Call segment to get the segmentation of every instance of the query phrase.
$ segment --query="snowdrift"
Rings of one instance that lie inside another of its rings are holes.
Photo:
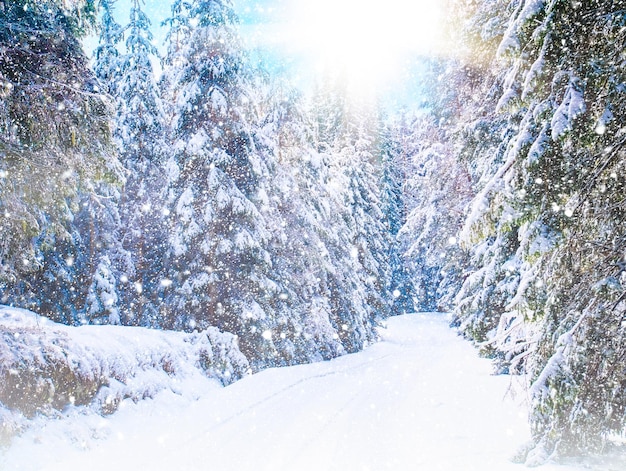
[[[87,326],[73,327],[57,324],[30,311],[0,305],[0,443],[5,443],[27,423],[25,419],[41,414],[53,416],[69,406],[86,406],[106,415],[114,412],[121,401],[129,398],[136,400],[152,396],[167,387],[175,393],[182,380],[200,376],[206,379],[228,384],[249,373],[248,362],[238,349],[236,337],[213,328],[197,333],[166,332],[137,327],[105,326]]]

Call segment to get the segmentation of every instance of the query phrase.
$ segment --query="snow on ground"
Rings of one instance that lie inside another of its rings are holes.
[[[492,376],[490,361],[478,358],[474,348],[448,328],[446,317],[438,314],[417,314],[389,319],[387,329],[382,332],[383,341],[362,352],[321,363],[266,370],[223,388],[214,381],[196,378],[180,385],[178,394],[166,389],[154,398],[138,402],[124,401],[118,412],[105,418],[78,408],[61,420],[41,420],[0,455],[1,470],[200,470],[464,470],[524,470],[524,466],[512,463],[511,458],[529,438],[524,395],[507,376]],[[583,468],[547,465],[541,471],[569,471]]]

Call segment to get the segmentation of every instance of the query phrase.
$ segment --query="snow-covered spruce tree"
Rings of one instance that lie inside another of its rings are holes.
[[[398,233],[398,242],[404,261],[404,270],[411,274],[412,291],[420,310],[446,311],[451,308],[451,301],[463,281],[465,254],[458,246],[457,239],[462,223],[465,207],[471,196],[470,179],[465,164],[456,159],[449,140],[441,130],[434,116],[426,114],[403,125],[403,149],[406,171],[404,189],[407,212],[406,221]]]
[[[72,209],[71,217],[66,225],[71,237],[58,243],[55,251],[46,258],[43,273],[37,285],[42,306],[55,306],[61,321],[69,323],[121,323],[118,308],[117,280],[132,267],[129,253],[122,247],[120,230],[121,224],[119,209],[119,181],[122,177],[121,170],[118,179],[91,179],[83,181],[76,189],[76,204]],[[101,4],[102,11],[100,44],[96,50],[95,73],[99,80],[97,87],[102,92],[115,93],[116,82],[119,78],[119,58],[115,44],[121,37],[121,29],[112,19],[113,2],[108,1]],[[116,97],[109,95],[114,106]],[[109,304],[112,299],[116,301],[115,305]],[[103,279],[108,286],[104,290]]]
[[[59,241],[55,251],[45,258],[41,278],[36,285],[40,293],[40,305],[50,310],[53,305],[63,317],[62,321],[70,323],[116,323],[133,324],[137,322],[127,309],[122,309],[122,291],[132,295],[141,290],[139,282],[124,286],[123,281],[136,274],[132,243],[122,241],[130,230],[128,221],[122,219],[124,196],[120,191],[119,184],[110,180],[86,181],[78,188],[77,205],[67,226],[71,236],[64,241]],[[143,137],[153,139],[135,122],[128,124],[128,107],[122,96],[131,101],[132,80],[137,78],[129,64],[134,64],[133,59],[119,54],[116,44],[123,38],[123,30],[112,18],[113,2],[103,2],[100,29],[100,44],[96,50],[94,68],[103,90],[107,92],[117,112],[113,125],[113,135],[123,158],[127,155],[126,149],[131,149],[129,133],[123,131],[133,127]],[[130,28],[129,43],[133,40],[136,29]],[[144,175],[137,175],[135,167],[130,178],[148,177]],[[137,122],[144,115],[140,110],[136,110]],[[145,76],[140,78],[142,86],[148,83]],[[138,61],[138,68],[144,65]],[[133,302],[125,299],[127,305]],[[128,161],[123,162],[128,169]]]
[[[107,318],[116,323],[122,322],[117,303],[120,297],[118,281],[127,273],[131,273],[133,269],[131,255],[122,245],[119,205],[120,197],[119,187],[107,181],[91,183],[79,188],[80,206],[71,223],[74,244],[67,256],[72,258],[74,278],[70,288],[78,292],[77,305],[72,310],[78,309],[78,319],[80,323],[107,323]],[[110,299],[115,299],[116,305],[110,305]],[[101,307],[106,305],[106,314]],[[102,279],[106,281],[106,289],[104,287]]]
[[[456,214],[477,191],[468,218],[457,218],[455,231],[447,235],[457,239],[461,247],[469,250],[469,260],[463,260],[460,265],[444,272],[465,272],[452,284],[453,290],[439,286],[455,304],[455,324],[459,325],[462,332],[479,342],[486,352],[493,353],[493,348],[488,343],[509,301],[514,297],[519,277],[517,270],[519,266],[515,257],[518,246],[516,225],[504,218],[500,224],[497,217],[481,220],[481,216],[491,208],[498,214],[510,215],[511,211],[503,201],[508,190],[496,183],[498,170],[505,158],[509,143],[519,123],[519,117],[515,115],[497,114],[496,107],[504,81],[502,69],[491,65],[510,9],[505,2],[494,0],[473,4],[455,5],[467,17],[455,24],[455,29],[461,32],[460,37],[454,37],[454,44],[469,44],[465,57],[447,62],[441,73],[436,88],[439,99],[434,104],[433,122],[429,123],[431,134],[427,141],[441,143],[424,149],[443,155],[452,153],[458,162],[454,167],[463,169],[459,175],[464,174],[465,197],[457,200]],[[465,253],[455,248],[455,259],[463,259]]]
[[[96,80],[88,69],[78,39],[94,22],[94,4],[90,1],[45,1],[17,0],[0,2],[0,40],[3,52],[0,58],[0,151],[2,155],[0,188],[2,215],[0,254],[0,277],[3,283],[3,302],[11,302],[39,310],[52,317],[59,313],[47,312],[51,304],[42,303],[38,286],[46,270],[44,266],[51,257],[55,258],[62,269],[70,270],[65,257],[58,254],[69,239],[68,222],[72,217],[71,205],[80,182],[118,175],[117,162],[108,146],[109,132],[106,104],[99,92]],[[48,293],[54,295],[55,287]]]
[[[173,282],[167,301],[170,317],[167,327],[188,329],[212,326],[238,335],[241,349],[256,368],[271,360],[276,350],[268,335],[276,323],[268,301],[279,294],[280,289],[269,277],[271,262],[266,246],[269,236],[265,219],[259,208],[261,182],[268,176],[266,165],[255,147],[249,99],[246,95],[246,62],[235,31],[235,15],[229,1],[189,1],[189,23],[195,26],[178,62],[170,66],[179,70],[166,72],[173,80],[168,82],[167,98],[176,98],[172,130],[172,154],[168,162],[172,229],[170,242],[169,277]]]
[[[343,167],[347,185],[347,197],[346,206],[350,211],[351,217],[350,223],[353,236],[351,243],[351,255],[356,248],[359,263],[363,271],[361,281],[366,294],[366,304],[371,313],[370,323],[375,323],[375,319],[387,317],[390,311],[392,291],[391,286],[391,271],[388,256],[388,249],[393,245],[390,231],[386,222],[386,215],[383,211],[383,195],[381,182],[383,177],[382,160],[382,125],[376,109],[359,109],[353,110],[336,162]]]
[[[77,189],[76,203],[72,207],[72,217],[66,224],[68,235],[62,239],[58,238],[52,240],[54,249],[45,253],[41,269],[31,277],[32,297],[37,307],[36,311],[44,313],[55,321],[73,325],[91,323],[104,324],[109,319],[116,323],[120,323],[122,319],[116,314],[110,317],[109,313],[120,311],[117,304],[108,309],[106,315],[101,308],[104,299],[119,299],[120,280],[133,269],[130,253],[122,246],[120,229],[121,223],[118,205],[120,197],[118,185],[105,181],[86,182]],[[111,280],[107,289],[114,296],[101,298],[93,294],[93,287],[102,283],[96,280],[101,277],[104,269]]]
[[[116,96],[115,86],[120,77],[121,73],[119,51],[117,46],[121,41],[123,37],[123,29],[115,20],[113,15],[115,4],[118,0],[100,0],[99,5],[101,12],[99,24],[99,43],[94,52],[94,63],[93,70],[100,83],[103,88],[103,91],[112,96]]]
[[[339,80],[334,81],[327,78],[313,98],[310,111],[315,146],[325,167],[327,200],[335,210],[330,211],[325,222],[325,229],[321,237],[333,263],[333,270],[327,274],[327,287],[333,323],[344,346],[350,352],[358,350],[376,337],[373,328],[380,319],[388,315],[389,305],[389,265],[384,252],[389,244],[380,201],[380,183],[381,174],[378,160],[380,156],[378,122],[373,118],[375,114],[364,113],[351,104]]]
[[[504,15],[490,23],[507,26],[497,31],[498,59],[493,68],[497,79],[497,102],[493,108],[500,116],[482,112],[488,129],[499,128],[503,152],[474,153],[477,169],[489,169],[466,225],[466,240],[473,241],[476,266],[459,298],[459,318],[466,327],[469,312],[493,313],[473,316],[472,325],[508,362],[528,369],[532,379],[531,396],[534,404],[531,416],[534,446],[526,458],[529,464],[541,462],[553,453],[567,454],[601,449],[610,431],[624,431],[626,400],[624,393],[624,255],[623,154],[621,133],[624,123],[621,86],[623,79],[624,1],[573,2],[554,0],[510,2],[502,12],[512,12],[510,19]]]
[[[540,209],[543,220],[562,235],[556,248],[542,260],[535,285],[542,284],[546,289],[532,291],[526,296],[533,304],[541,307],[539,344],[529,364],[534,380],[532,391],[534,404],[531,419],[538,454],[554,451],[565,454],[602,449],[608,433],[624,431],[626,419],[626,379],[624,354],[626,297],[624,273],[625,233],[623,126],[625,121],[622,85],[625,79],[623,56],[619,51],[626,42],[625,1],[552,2],[536,13],[541,22],[535,29],[550,32],[541,40],[531,38],[533,63],[528,67],[519,98],[545,108],[540,132],[533,145],[546,149],[530,167],[527,179],[544,182],[544,200]],[[526,185],[526,192],[532,197],[532,185]],[[512,35],[521,35],[518,30],[511,28]]]
[[[163,73],[160,82],[161,89],[170,91],[169,100],[164,101],[164,105],[167,107],[175,105],[178,95],[178,91],[172,87],[173,83],[178,80],[177,75],[182,70],[180,67],[184,61],[185,47],[189,42],[193,28],[191,23],[195,24],[195,20],[190,23],[190,16],[192,4],[187,0],[174,0],[171,7],[171,16],[162,22],[161,27],[167,27],[166,40],[167,50],[165,55],[162,59]],[[168,116],[173,117],[175,110],[168,108]]]
[[[84,323],[97,324],[120,324],[120,316],[118,306],[119,299],[117,293],[116,278],[112,270],[111,263],[107,255],[103,255],[98,262],[94,273],[92,277],[92,282],[89,288],[87,296],[87,307],[84,316]]]
[[[130,21],[126,28],[126,52],[119,60],[119,77],[115,84],[117,108],[114,136],[120,150],[120,159],[127,170],[127,178],[119,200],[122,227],[120,231],[124,249],[129,252],[132,259],[132,272],[125,274],[126,283],[122,298],[124,324],[161,326],[160,313],[163,295],[169,282],[165,275],[165,255],[167,242],[165,198],[166,182],[164,167],[164,150],[165,116],[159,89],[155,80],[151,59],[157,57],[157,51],[152,42],[153,38],[150,28],[150,22],[141,7],[142,0],[133,0],[130,13]]]
[[[268,248],[272,261],[272,275],[282,291],[271,301],[278,326],[272,338],[277,350],[276,364],[299,363],[331,358],[346,352],[339,338],[337,324],[333,322],[327,283],[329,273],[335,271],[322,235],[326,229],[327,213],[332,209],[325,186],[325,167],[314,148],[305,110],[301,98],[287,84],[275,80],[256,89],[262,91],[262,96],[254,100],[261,112],[261,122],[256,134],[258,146],[272,164],[270,168],[272,175],[271,184],[266,187],[266,202],[261,208],[268,223],[270,237]]]
[[[481,73],[480,66],[460,67],[457,59],[439,58],[423,61],[420,76],[426,98],[417,110],[403,113],[390,123],[390,151],[401,178],[401,199],[405,215],[396,236],[397,253],[402,257],[402,270],[407,281],[405,285],[406,294],[399,290],[402,297],[410,293],[416,309],[448,311],[454,307],[454,299],[465,278],[468,261],[466,252],[458,243],[458,235],[463,223],[465,207],[473,194],[470,162],[457,158],[455,136],[464,130],[463,111],[475,105],[476,99],[472,99]]]
[[[310,120],[310,125],[313,131],[313,136],[317,152],[330,152],[339,142],[340,137],[346,132],[347,118],[347,91],[345,86],[339,77],[327,72],[315,84],[309,112]]]
[[[406,200],[404,192],[404,184],[407,177],[408,168],[406,162],[408,157],[406,148],[408,131],[405,125],[404,114],[398,119],[392,120],[386,124],[382,136],[382,147],[381,208],[384,214],[384,220],[389,239],[386,254],[390,272],[389,284],[386,291],[392,295],[392,301],[390,314],[395,315],[410,313],[415,311],[413,286],[412,277],[408,269],[402,248],[402,242],[398,235],[406,221],[407,211]]]

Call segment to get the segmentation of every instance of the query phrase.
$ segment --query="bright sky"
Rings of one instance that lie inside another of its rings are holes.
[[[262,50],[273,50],[277,56],[296,61],[307,70],[338,75],[347,80],[349,88],[358,94],[391,86],[399,86],[415,56],[432,54],[437,46],[441,17],[441,2],[430,0],[386,0],[382,2],[371,0],[267,0],[260,2],[249,0],[240,0],[242,19],[245,25],[246,38]]]
[[[404,96],[413,93],[416,86],[409,81],[419,63],[418,58],[432,54],[438,49],[442,2],[434,0],[386,0],[382,2],[371,0],[233,0],[241,22],[240,29],[243,39],[270,68],[277,72],[287,74],[298,84],[305,87],[311,85],[311,80],[326,74],[340,77],[347,81],[348,87],[357,95],[371,94]],[[157,46],[162,48],[165,32],[159,25],[170,13],[171,0],[145,0],[145,10],[152,20]],[[118,21],[124,25],[128,20],[129,0],[119,0],[116,6]]]

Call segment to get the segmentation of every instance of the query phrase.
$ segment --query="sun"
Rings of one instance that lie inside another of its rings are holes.
[[[442,2],[435,0],[386,0],[382,2],[369,0],[299,0],[294,8],[289,35],[290,46],[301,51],[314,61],[319,72],[331,73],[345,80],[348,90],[357,95],[370,93],[393,82],[400,76],[405,62],[416,55],[432,53],[439,41],[441,32]]]

